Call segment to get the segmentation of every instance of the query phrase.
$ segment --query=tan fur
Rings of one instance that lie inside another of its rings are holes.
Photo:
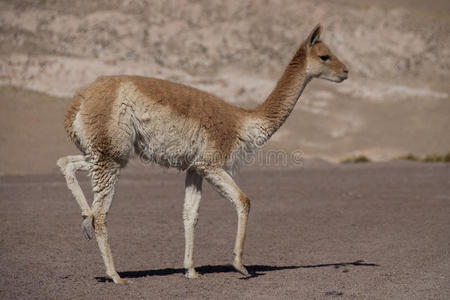
[[[82,104],[80,107],[81,118],[87,136],[83,138],[89,142],[89,147],[84,151],[95,152],[99,152],[104,155],[118,161],[128,160],[128,157],[123,157],[123,153],[118,153],[116,146],[112,142],[114,134],[113,117],[111,114],[120,82],[119,78],[104,77],[100,77],[88,87],[79,93],[77,97],[82,99]]]
[[[216,191],[235,206],[238,218],[233,267],[245,276],[250,275],[242,263],[243,249],[250,206],[250,201],[235,183],[231,174],[238,162],[248,152],[263,145],[285,121],[291,112],[307,84],[314,77],[340,82],[347,78],[348,70],[320,39],[321,27],[317,25],[307,39],[299,48],[267,100],[256,108],[248,110],[234,106],[210,94],[188,86],[159,79],[134,76],[109,76],[101,77],[77,95],[66,113],[65,126],[68,135],[85,155],[80,157],[72,156],[61,158],[58,163],[82,211],[83,217],[83,233],[90,239],[93,225],[107,273],[116,283],[124,283],[115,270],[109,245],[106,225],[108,212],[112,202],[115,184],[120,170],[127,162],[133,153],[164,166],[187,170],[185,200],[183,215],[186,241],[185,258],[186,278],[196,278],[200,276],[193,267],[193,250],[194,228],[197,221],[203,177],[214,187]],[[76,170],[87,170],[91,173],[94,196],[93,205],[89,207],[74,175]]]
[[[204,128],[209,137],[214,143],[214,148],[221,152],[220,160],[225,161],[229,156],[239,137],[239,131],[242,119],[247,115],[247,111],[242,108],[234,106],[220,99],[213,95],[191,87],[159,79],[133,76],[134,77],[121,77],[125,80],[130,80],[138,89],[142,93],[147,96],[146,100],[170,107],[171,110],[181,118],[191,119],[198,123],[199,127]]]
[[[268,124],[268,133],[270,137],[275,131],[279,129],[291,112],[294,107],[299,95],[307,82],[305,66],[306,62],[306,46],[303,44],[298,50],[287,67],[272,93],[268,96],[267,100],[255,109],[255,113],[260,118],[267,120]]]
[[[69,106],[66,112],[65,116],[65,120],[64,124],[66,132],[67,132],[68,136],[75,145],[81,150],[81,147],[80,142],[74,131],[73,127],[76,116],[79,111],[81,103],[82,98],[78,95],[76,96],[75,96],[72,102]]]
[[[96,233],[103,232],[103,231],[106,226],[107,221],[105,213],[96,213],[94,217],[94,226]]]

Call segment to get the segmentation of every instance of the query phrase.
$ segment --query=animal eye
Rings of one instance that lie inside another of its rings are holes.
[[[324,56],[319,56],[322,61],[326,61],[330,59],[330,56],[328,55],[322,55]]]

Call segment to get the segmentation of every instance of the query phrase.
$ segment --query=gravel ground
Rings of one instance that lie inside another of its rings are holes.
[[[42,298],[49,299],[81,298],[85,299],[122,298],[193,298],[247,299],[314,298],[449,299],[450,257],[449,251],[450,211],[450,165],[395,162],[391,163],[293,168],[284,170],[248,168],[242,171],[237,180],[253,201],[243,262],[255,276],[245,280],[230,267],[237,218],[231,206],[206,185],[196,236],[194,258],[199,271],[205,275],[202,279],[188,280],[183,277],[184,234],[181,217],[184,175],[157,168],[144,168],[134,165],[123,172],[109,218],[111,243],[117,269],[123,277],[132,279],[129,285],[115,285],[105,278],[103,263],[95,241],[84,241],[80,230],[81,218],[76,205],[60,174],[0,175],[0,299]],[[86,191],[89,187],[88,178],[81,174],[80,181]]]

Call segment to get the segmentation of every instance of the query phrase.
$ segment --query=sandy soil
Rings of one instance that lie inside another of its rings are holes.
[[[0,174],[45,173],[58,170],[55,163],[58,158],[78,151],[68,140],[64,128],[64,114],[69,102],[67,99],[57,98],[38,93],[10,87],[8,88],[0,88]]]
[[[254,276],[245,281],[227,265],[231,262],[236,222],[236,217],[231,205],[206,186],[196,235],[195,262],[204,278],[190,281],[183,277],[182,265],[184,246],[182,221],[183,175],[156,168],[142,168],[138,166],[126,170],[122,175],[109,219],[111,242],[117,268],[122,276],[133,280],[129,285],[117,286],[105,279],[102,261],[95,241],[84,241],[80,229],[81,219],[77,206],[60,175],[9,175],[0,177],[0,249],[0,295],[2,299],[47,298],[131,298],[135,299],[164,298],[278,299],[283,298],[321,299],[334,297],[368,299],[448,299],[450,295],[448,280],[450,276],[449,233],[450,196],[450,169],[447,164],[390,163],[318,168],[300,168],[292,170],[244,170],[237,180],[253,201],[244,256],[244,261]],[[82,187],[88,190],[89,182],[82,176]]]

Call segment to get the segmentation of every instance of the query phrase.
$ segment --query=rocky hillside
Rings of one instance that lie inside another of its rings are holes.
[[[350,67],[350,80],[340,85],[323,82],[313,83],[297,109],[298,113],[276,137],[273,145],[291,149],[301,149],[307,155],[318,155],[335,160],[358,151],[380,159],[411,151],[420,153],[445,151],[450,148],[450,138],[439,137],[441,142],[435,144],[435,135],[450,129],[448,118],[442,112],[449,112],[450,22],[446,12],[450,7],[446,1],[433,1],[426,5],[419,1],[376,1],[339,0],[329,1],[266,0],[262,1],[182,1],[120,1],[42,0],[44,1],[0,1],[0,83],[39,91],[58,96],[67,97],[100,75],[123,73],[160,77],[189,84],[214,93],[231,102],[249,105],[263,101],[274,85],[293,53],[315,24],[320,22],[324,27],[323,38],[340,58]],[[401,133],[404,125],[409,127],[406,134]],[[377,128],[386,128],[385,132],[373,132]],[[295,133],[299,131],[304,134],[300,139]],[[405,110],[414,115],[405,115]]]

